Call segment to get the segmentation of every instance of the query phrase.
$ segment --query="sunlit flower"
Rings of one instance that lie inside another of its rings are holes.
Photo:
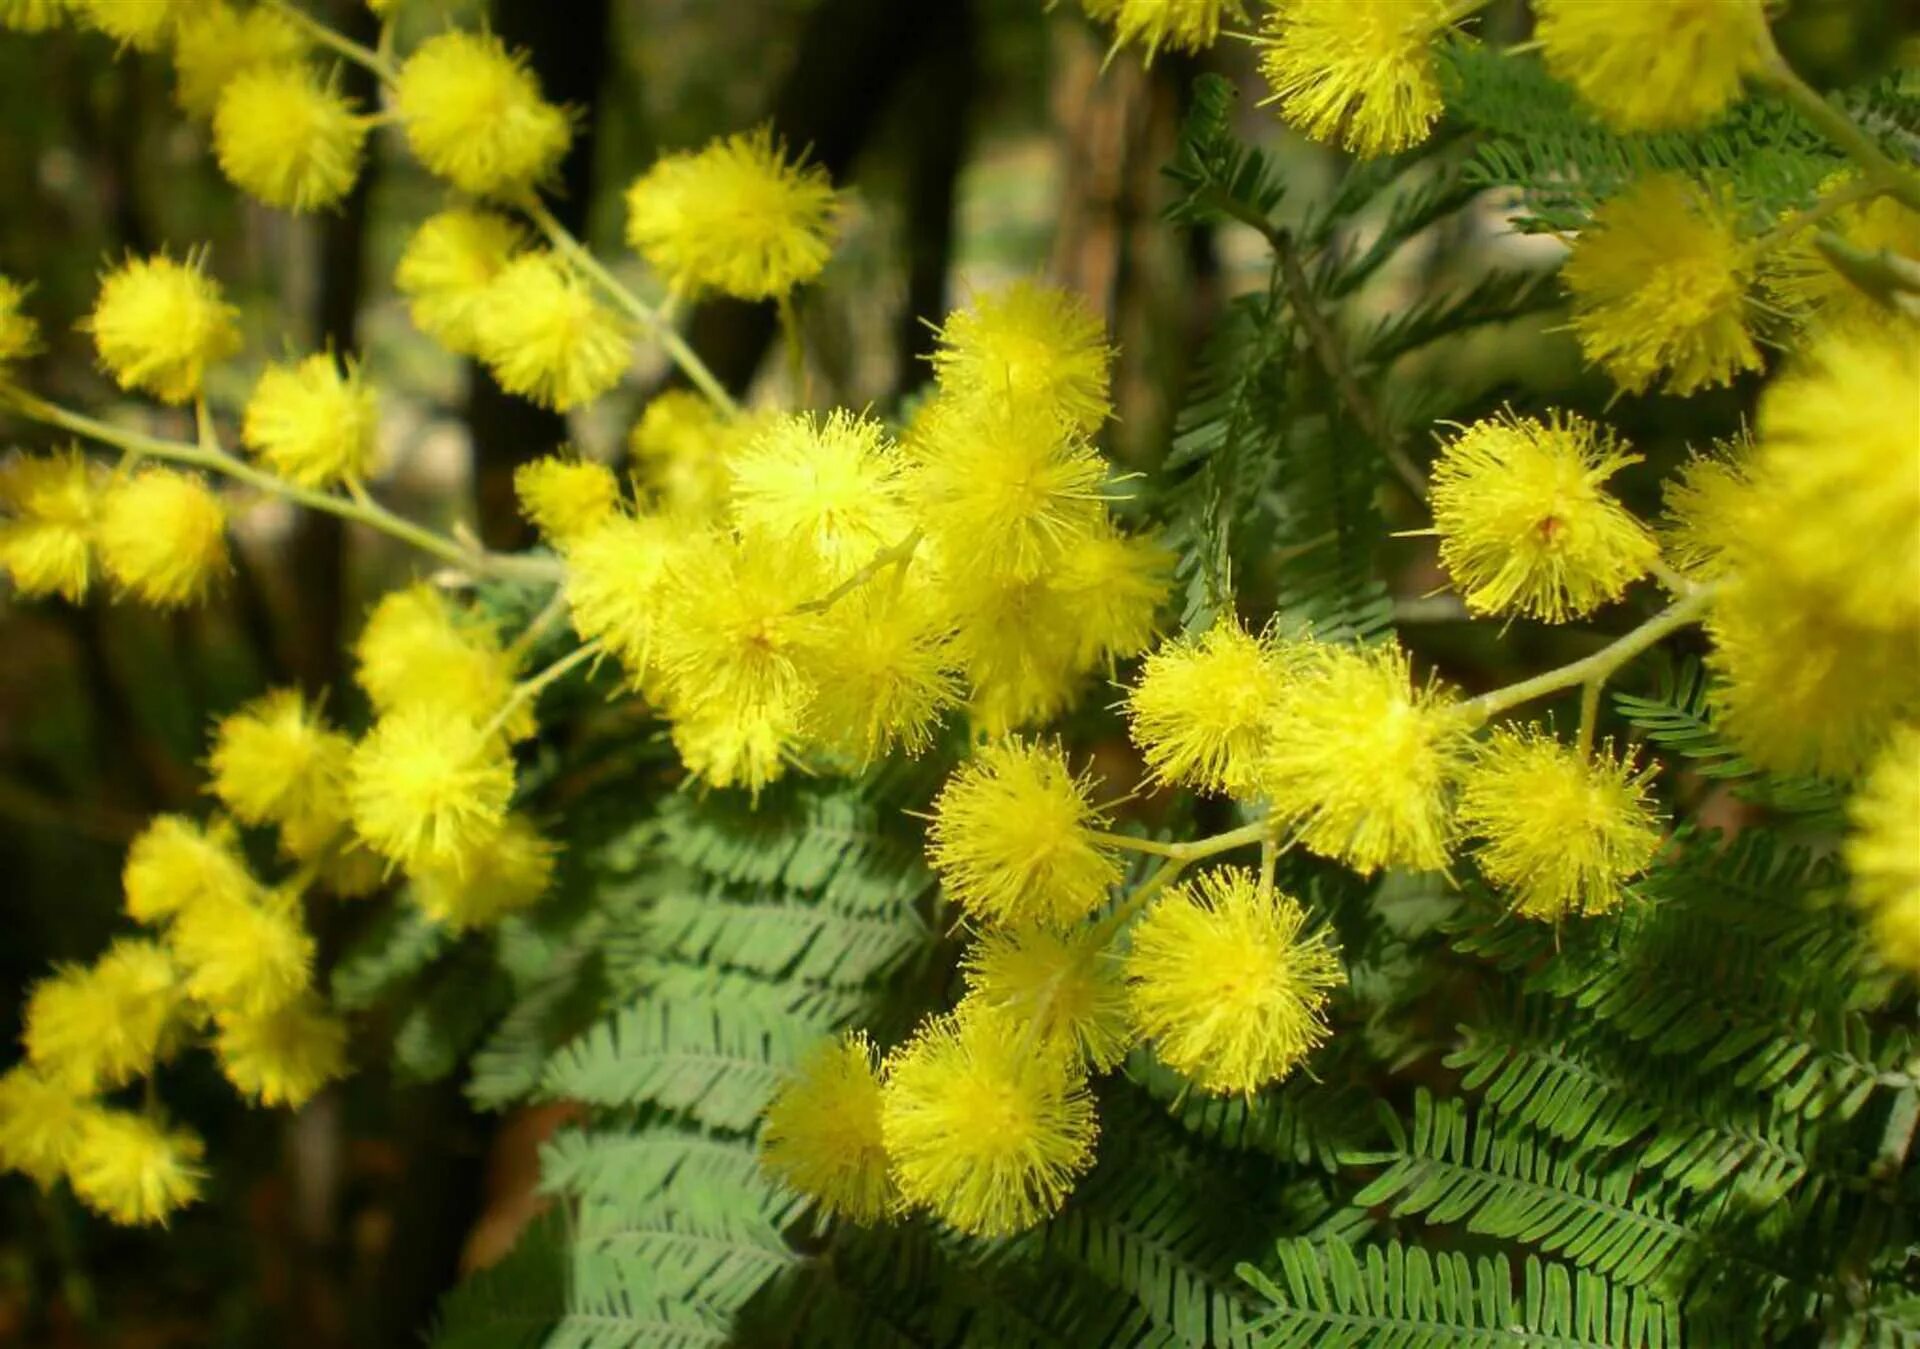
[[[1766,17],[1757,0],[1538,0],[1536,36],[1550,72],[1572,85],[1614,130],[1626,132],[1693,128],[1712,121],[1740,97],[1744,77],[1759,70],[1763,64]]]
[[[150,940],[118,939],[91,966],[63,968],[34,986],[27,1000],[22,1035],[27,1057],[42,1076],[81,1095],[114,1088],[147,1074],[165,1052],[180,1009],[179,974],[165,950]]]
[[[167,932],[169,946],[185,972],[185,992],[220,1019],[263,1016],[284,1007],[309,989],[315,952],[315,941],[305,928],[299,895],[282,891],[257,890],[247,899],[196,902],[179,912]]]
[[[473,337],[476,351],[503,389],[560,412],[594,400],[611,390],[627,370],[631,359],[629,329],[618,313],[596,299],[587,283],[551,252],[533,252],[509,261],[495,278],[474,313]]]
[[[502,826],[472,848],[459,867],[423,866],[410,873],[408,894],[412,902],[432,920],[455,931],[490,925],[541,900],[552,887],[556,849],[521,815],[509,815]]]
[[[1001,399],[1038,406],[1086,432],[1096,431],[1110,415],[1109,384],[1113,350],[1107,345],[1105,324],[1079,295],[1023,280],[1000,292],[982,295],[950,313],[940,329],[932,363],[943,392],[964,403]]]
[[[1259,42],[1261,68],[1285,121],[1314,139],[1341,146],[1365,158],[1396,152],[1424,141],[1444,109],[1432,52],[1435,40],[1448,24],[1447,6],[1439,0],[1279,0],[1266,19]]]
[[[91,579],[99,502],[105,474],[76,448],[42,455],[13,454],[0,461],[0,560],[21,596],[58,595],[74,603],[84,598]]]
[[[27,1064],[19,1064],[0,1076],[0,1168],[24,1173],[46,1190],[63,1177],[78,1140],[80,1125],[90,1111],[86,1098],[66,1086],[43,1075]]]
[[[154,467],[141,469],[113,483],[102,497],[97,538],[99,556],[106,574],[120,587],[140,599],[158,606],[181,606],[199,601],[232,567],[226,539],[226,510],[219,496],[196,474]]]
[[[521,464],[514,472],[514,490],[522,513],[549,541],[561,547],[613,520],[620,505],[620,487],[611,469],[597,461],[552,455]]]
[[[292,820],[322,820],[343,826],[345,768],[353,744],[347,736],[331,728],[297,689],[276,689],[219,722],[208,762],[210,787],[236,818],[248,824]]]
[[[272,471],[303,487],[325,487],[344,480],[364,479],[372,465],[377,445],[378,409],[374,390],[366,383],[357,364],[349,359],[343,365],[330,353],[318,353],[291,364],[273,363],[263,372],[246,407],[241,434],[244,442]]]
[[[198,904],[245,901],[257,886],[238,849],[238,839],[230,823],[217,823],[204,827],[185,817],[171,814],[156,816],[131,844],[122,874],[126,913],[137,922],[156,925]]]
[[[395,271],[395,287],[409,299],[409,312],[415,326],[453,353],[473,356],[479,353],[478,316],[487,303],[490,286],[528,239],[524,228],[507,217],[490,211],[455,207],[428,217],[410,236]]]
[[[163,254],[130,261],[104,276],[96,306],[82,326],[91,332],[101,361],[122,389],[140,389],[171,405],[189,402],[200,392],[207,368],[240,350],[237,310],[225,301],[217,283],[204,274],[200,258],[177,261]]]
[[[350,192],[360,173],[364,143],[371,124],[348,98],[310,69],[291,65],[264,65],[237,73],[220,95],[213,119],[214,148],[221,170],[237,187],[270,206],[308,212],[336,204]]]
[[[1231,614],[1217,620],[1203,635],[1170,642],[1149,655],[1126,701],[1132,735],[1152,773],[1161,781],[1189,785],[1208,791],[1245,795],[1257,781],[1288,672],[1278,647],[1264,637],[1248,633]]]
[[[82,1118],[68,1161],[67,1175],[76,1196],[89,1208],[121,1225],[164,1225],[170,1214],[198,1200],[204,1173],[200,1165],[205,1147],[198,1137],[185,1129],[171,1129],[143,1115],[121,1110],[92,1109]]]
[[[392,861],[412,871],[442,868],[464,876],[504,825],[515,776],[502,739],[472,722],[422,703],[383,715],[355,750],[350,763],[349,798],[354,826],[363,840]]]
[[[795,1074],[783,1084],[767,1108],[761,1146],[764,1167],[785,1184],[818,1203],[825,1212],[869,1224],[887,1217],[899,1204],[899,1195],[891,1180],[881,1130],[881,1088],[871,1044],[863,1033],[851,1032],[820,1044],[804,1058]]]
[[[221,0],[201,0],[181,16],[172,44],[176,100],[184,111],[196,117],[211,117],[225,88],[239,75],[258,68],[289,64],[305,55],[309,44],[302,30],[282,13],[264,6],[239,10]]]
[[[1852,878],[1852,896],[1867,912],[1877,944],[1886,961],[1914,975],[1920,975],[1920,729],[1909,726],[1901,728],[1888,742],[1849,805],[1850,831],[1843,854]]]
[[[401,66],[394,89],[394,105],[412,151],[429,170],[465,192],[484,195],[523,189],[553,174],[572,141],[572,129],[566,111],[542,99],[539,83],[522,53],[512,52],[493,34],[453,30],[426,39]]]
[[[1128,1003],[1119,960],[1108,950],[1104,933],[1091,926],[1064,936],[1041,929],[985,932],[968,950],[962,963],[969,992],[958,1009],[963,1019],[985,1012],[998,1016],[1004,1025],[1032,1032],[1048,1052],[1063,1052],[1083,1059],[1090,1070],[1107,1071],[1123,1060],[1135,1037],[1128,1016]]]
[[[223,1072],[240,1092],[265,1107],[300,1107],[329,1082],[344,1075],[347,1028],[343,1022],[325,1012],[315,997],[303,996],[269,1013],[255,1016],[241,1015],[221,1019],[212,1042]]]

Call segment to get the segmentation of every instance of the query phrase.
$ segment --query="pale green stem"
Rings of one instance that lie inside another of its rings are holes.
[[[799,605],[794,612],[801,613],[824,612],[847,595],[864,585],[889,566],[908,564],[924,536],[921,530],[917,529],[898,542],[880,550],[863,566],[821,598]]]
[[[417,524],[368,499],[359,502],[301,486],[258,468],[214,446],[168,440],[117,427],[52,403],[17,388],[0,386],[0,404],[12,407],[25,416],[118,449],[131,456],[144,456],[199,467],[228,477],[268,493],[375,529],[471,574],[535,581],[557,581],[564,572],[557,560],[499,554],[469,548]]]
[[[1912,210],[1920,211],[1920,172],[1894,161],[1862,127],[1810,85],[1792,68],[1774,42],[1769,28],[1763,37],[1765,65],[1755,80],[1781,95],[1838,148],[1856,162],[1868,180],[1884,188]]]
[[[1701,620],[1717,592],[1713,585],[1701,585],[1663,611],[1590,656],[1499,689],[1493,690],[1461,704],[1460,711],[1476,724],[1541,697],[1590,682],[1596,685],[1604,683],[1614,672],[1670,634]]]
[[[1093,937],[1099,946],[1106,947],[1134,916],[1141,912],[1152,899],[1175,882],[1186,869],[1187,863],[1180,860],[1168,860],[1108,914],[1099,921],[1093,930]]]
[[[517,202],[520,208],[556,248],[655,338],[690,382],[717,407],[730,416],[739,415],[739,406],[713,373],[671,325],[662,320],[660,313],[621,282],[559,221],[536,195],[528,193]]]
[[[287,18],[317,43],[370,70],[385,82],[392,83],[397,77],[397,69],[386,55],[353,41],[285,0],[266,0],[267,7]],[[391,25],[383,25],[382,41],[385,45]]]
[[[566,611],[568,603],[565,586],[555,588],[554,593],[547,603],[505,650],[510,661],[517,663]]]
[[[1599,675],[1582,683],[1576,746],[1577,752],[1582,759],[1590,758],[1595,738],[1599,709],[1599,699],[1606,679],[1606,675]]]
[[[1790,214],[1754,241],[1755,251],[1763,254],[1778,249],[1803,230],[1817,224],[1842,209],[1890,193],[1891,189],[1884,183],[1862,177],[1843,184],[1820,198],[1810,206]]]
[[[790,293],[780,295],[777,305],[777,310],[786,350],[789,378],[796,406],[805,407],[809,404],[804,346],[797,312]]]
[[[601,639],[594,639],[583,644],[519,684],[482,730],[482,739],[489,738],[501,730],[516,711],[536,699],[545,689],[575,668],[598,655],[602,649]]]
[[[1199,839],[1171,843],[1102,831],[1090,831],[1096,841],[1115,848],[1166,857],[1183,864],[1202,860],[1239,847],[1262,842],[1270,833],[1273,826],[1269,820],[1263,818],[1240,828]]]

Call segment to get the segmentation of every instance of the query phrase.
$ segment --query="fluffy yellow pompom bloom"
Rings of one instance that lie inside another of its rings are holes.
[[[72,9],[69,0],[0,0],[0,29],[27,33],[42,32],[58,26]]]
[[[1901,728],[1889,741],[1848,808],[1852,829],[1845,846],[1845,859],[1852,878],[1852,897],[1868,912],[1879,951],[1891,965],[1920,976],[1920,729],[1909,726]]]
[[[705,785],[718,788],[740,787],[755,795],[783,775],[799,751],[805,705],[798,697],[743,706],[713,705],[691,709],[675,709],[671,732],[672,742],[686,770]]]
[[[241,434],[243,442],[274,472],[305,487],[326,487],[347,479],[365,478],[374,460],[378,422],[377,398],[351,359],[342,364],[330,353],[318,353],[293,364],[271,363],[261,376],[246,407]]]
[[[1307,934],[1307,913],[1293,897],[1261,887],[1251,870],[1224,868],[1201,873],[1195,881],[1174,887],[1133,928],[1125,966],[1132,1015],[1139,1033],[1153,1040],[1157,1057],[1207,1092],[1248,1094],[1291,1073],[1330,1033],[1323,1013],[1329,990],[1346,982],[1337,952],[1327,934]]]
[[[77,1197],[89,1208],[121,1225],[164,1224],[172,1213],[195,1202],[200,1194],[204,1145],[197,1136],[183,1129],[168,1129],[147,1117],[129,1111],[97,1109],[88,1111],[80,1124],[68,1162],[68,1178]]]
[[[942,713],[959,702],[960,686],[954,671],[949,627],[926,592],[910,586],[893,587],[883,578],[840,600],[828,614],[832,630],[812,663],[819,684],[807,713],[808,736],[865,765],[897,748],[912,756],[927,749]]]
[[[282,1008],[309,989],[316,944],[304,925],[300,897],[293,893],[256,889],[249,899],[199,902],[179,912],[168,930],[168,944],[184,970],[187,994],[220,1018],[264,1015]]]
[[[1896,722],[1920,710],[1920,649],[1911,634],[1862,628],[1841,621],[1828,607],[1810,603],[1797,588],[1776,584],[1765,573],[1744,569],[1721,585],[1705,623],[1713,644],[1708,661],[1718,678],[1712,690],[1715,726],[1756,765],[1776,773],[1849,778],[1865,767]]]
[[[454,354],[478,355],[478,316],[486,304],[489,287],[528,240],[524,228],[507,217],[487,211],[456,207],[428,217],[411,235],[395,270],[395,287],[408,298],[410,316],[417,327]]]
[[[1094,1071],[1106,1071],[1121,1061],[1135,1041],[1120,964],[1097,929],[1082,929],[1064,936],[1036,928],[1019,932],[987,932],[966,952],[962,963],[969,992],[957,1011],[963,1019],[987,1012],[1020,1034],[1033,1033],[1045,1051],[1079,1057]]]
[[[229,83],[242,74],[263,67],[286,65],[304,56],[309,44],[302,30],[283,14],[263,6],[240,11],[220,0],[204,0],[182,16],[173,40],[173,60],[176,78],[175,97],[180,107],[192,116],[211,117]]]
[[[702,150],[665,156],[630,186],[626,194],[628,241],[679,295],[715,291],[750,301],[777,298],[817,276],[829,260],[837,201],[824,169],[787,161],[770,128],[715,140]]]
[[[357,680],[380,713],[419,708],[486,724],[510,701],[515,685],[516,667],[491,627],[482,620],[455,609],[439,591],[424,584],[389,593],[376,605],[354,647]],[[536,723],[532,705],[521,704],[499,729],[511,742],[533,735]]]
[[[24,310],[26,289],[18,283],[4,276],[0,276],[0,377],[4,375],[9,364],[36,353],[42,348],[38,323]]]
[[[520,52],[512,52],[495,36],[452,30],[424,41],[400,68],[393,101],[412,151],[425,167],[463,191],[483,195],[523,189],[552,174],[570,146],[572,131],[566,111],[542,99],[539,83]]]
[[[1206,791],[1246,795],[1257,780],[1268,746],[1272,720],[1287,682],[1287,668],[1278,649],[1266,638],[1248,633],[1231,614],[1218,619],[1204,635],[1171,642],[1149,655],[1126,699],[1132,737],[1157,781],[1190,785]]]
[[[1920,631],[1920,332],[1889,319],[1875,326],[1840,330],[1817,339],[1762,396],[1757,423],[1758,452],[1754,470],[1755,517],[1749,564],[1806,596],[1806,602],[1862,629]]]
[[[811,549],[838,578],[861,567],[880,549],[899,542],[909,531],[909,519],[900,495],[898,454],[881,423],[869,417],[836,410],[823,419],[804,413],[778,418],[729,459],[732,516],[738,526],[780,544]]]
[[[309,707],[298,689],[280,689],[255,700],[220,722],[208,761],[211,788],[237,819],[250,824],[295,820],[343,824],[343,783],[352,741],[329,727],[317,710]]]
[[[1485,841],[1475,855],[1482,873],[1511,897],[1515,910],[1524,916],[1556,922],[1566,916],[1605,913],[1620,907],[1623,882],[1647,869],[1661,844],[1661,832],[1646,791],[1653,770],[1642,770],[1602,749],[1590,758],[1546,735],[1501,728],[1494,731],[1462,778],[1457,815],[1464,831]]]
[[[522,514],[556,547],[592,531],[614,519],[620,505],[620,487],[610,468],[596,461],[549,455],[519,466],[514,473],[514,489]]]
[[[1074,614],[1074,663],[1084,670],[1139,654],[1151,644],[1157,632],[1157,616],[1168,595],[1176,556],[1150,536],[1129,535],[1102,519],[1090,533],[1076,535],[1068,541],[1057,572],[1048,580],[1064,594]]]
[[[219,496],[197,474],[149,467],[113,484],[102,497],[97,547],[104,570],[119,587],[146,602],[163,607],[188,605],[202,599],[214,583],[232,569],[226,538],[226,510]]]
[[[268,205],[296,211],[310,211],[334,205],[348,194],[359,175],[369,120],[356,111],[354,104],[312,70],[299,66],[269,65],[246,70],[234,77],[220,95],[213,120],[214,148],[222,173],[239,188]]]
[[[956,771],[938,795],[929,832],[929,856],[951,898],[976,919],[992,924],[1069,927],[1099,906],[1123,872],[1095,835],[1105,816],[1086,799],[1090,781],[1074,777],[1059,746],[1008,740],[982,748]]]
[[[820,1044],[802,1060],[795,1074],[783,1084],[766,1109],[761,1148],[762,1166],[778,1180],[818,1203],[825,1213],[865,1224],[880,1222],[899,1207],[899,1196],[890,1177],[881,1126],[881,1088],[871,1044],[862,1032],[850,1032]]]
[[[1665,389],[1679,395],[1730,382],[1739,372],[1761,368],[1762,360],[1746,326],[1755,259],[1751,246],[1742,242],[1719,205],[1680,176],[1654,174],[1596,210],[1560,273],[1572,297],[1572,325],[1586,359],[1605,367],[1622,389],[1641,393],[1665,370]]]
[[[22,1063],[0,1076],[0,1168],[24,1173],[45,1189],[62,1179],[78,1139],[80,1126],[89,1112],[88,1102],[78,1094]]]
[[[583,640],[599,640],[620,662],[637,689],[652,668],[654,632],[660,617],[669,564],[676,550],[685,544],[684,532],[661,517],[616,515],[599,527],[566,540],[566,592],[573,626]]]
[[[1724,572],[1730,552],[1738,552],[1750,535],[1754,504],[1750,475],[1753,447],[1745,433],[1715,446],[1711,452],[1694,455],[1663,487],[1664,518],[1660,535],[1661,552],[1672,566],[1690,575],[1706,579]]]
[[[1432,52],[1435,39],[1448,23],[1447,6],[1439,0],[1280,0],[1267,17],[1259,40],[1261,68],[1285,122],[1312,138],[1369,158],[1399,151],[1424,141],[1444,109]]]
[[[1083,6],[1091,18],[1113,24],[1115,47],[1134,43],[1144,48],[1148,63],[1162,49],[1197,53],[1214,44],[1224,21],[1246,17],[1242,0],[1083,0]]]
[[[509,262],[492,283],[474,316],[475,350],[505,390],[561,412],[591,401],[611,390],[627,370],[631,359],[628,326],[617,313],[595,299],[587,283],[550,252],[529,253]]]
[[[927,1207],[944,1223],[965,1234],[990,1237],[1014,1235],[1057,1212],[1077,1179],[1091,1164],[1098,1126],[1084,1079],[1063,1054],[1041,1052],[1038,1041],[1022,1035],[1019,1027],[987,1014],[961,1020],[950,1016],[931,1019],[886,1062],[881,1111],[882,1136],[896,1183],[908,1204]]]
[[[122,874],[126,913],[140,924],[160,923],[201,904],[245,901],[257,886],[238,850],[238,841],[231,824],[216,823],[203,827],[187,817],[169,814],[156,817],[131,843]]]
[[[1815,241],[1828,232],[1867,255],[1886,253],[1913,266],[1920,266],[1920,213],[1889,196],[1844,204],[1825,218],[1820,230],[1802,229],[1782,248],[1764,258],[1763,281],[1770,295],[1802,322],[1817,322],[1822,328],[1843,330],[1855,326],[1876,326],[1887,321],[1886,305],[1837,270]],[[1822,194],[1850,190],[1858,180],[1852,175],[1843,175],[1822,185]]]
[[[1441,559],[1471,611],[1483,614],[1523,614],[1558,623],[1582,615],[1617,597],[1658,559],[1651,532],[1601,486],[1620,468],[1639,461],[1602,428],[1574,414],[1556,414],[1546,421],[1509,414],[1474,423],[1445,443],[1433,468],[1431,503]]]
[[[423,703],[383,715],[357,747],[350,761],[349,800],[355,828],[365,842],[392,861],[414,872],[441,868],[463,876],[503,828],[514,786],[513,767],[500,736],[484,734],[481,725]]]
[[[1054,413],[1061,421],[1089,432],[1097,430],[1111,414],[1109,395],[1112,349],[1107,345],[1105,325],[1080,296],[1064,290],[1022,281],[999,293],[980,296],[965,308],[951,312],[941,327],[932,361],[942,392],[962,402],[1004,399],[1037,405]]]
[[[1436,870],[1446,865],[1450,832],[1445,793],[1466,748],[1467,728],[1451,696],[1430,685],[1414,687],[1406,654],[1396,646],[1366,648],[1310,643],[1282,655],[1295,668],[1271,725],[1271,738],[1259,781],[1276,818],[1290,823],[1302,845],[1366,875],[1383,865]]]
[[[650,503],[663,513],[694,521],[719,520],[725,506],[730,479],[729,466],[733,456],[754,440],[779,414],[750,413],[729,417],[703,396],[691,390],[671,389],[652,399],[630,433],[628,446],[636,480]]]
[[[90,581],[99,497],[105,474],[75,448],[44,455],[13,455],[0,462],[0,566],[5,568],[21,596],[58,595],[75,603],[84,598]]]
[[[225,1076],[242,1094],[266,1107],[300,1107],[329,1082],[344,1076],[347,1029],[342,1021],[326,1012],[310,993],[262,1016],[239,1015],[221,1019],[212,1044]]]
[[[178,261],[163,255],[130,261],[104,276],[95,309],[81,326],[91,332],[101,361],[122,389],[140,389],[171,405],[189,402],[200,392],[206,369],[240,350],[237,309],[225,302],[218,284],[204,274],[199,258]]]
[[[46,1078],[80,1095],[115,1088],[148,1073],[163,1054],[180,1009],[180,977],[166,951],[151,941],[119,939],[90,967],[67,967],[34,986],[26,1005],[22,1037],[29,1061]]]
[[[1089,668],[1082,660],[1084,596],[1063,587],[1059,573],[1012,581],[973,564],[964,551],[939,564],[937,592],[949,611],[954,628],[954,656],[972,689],[968,712],[975,725],[992,738],[1048,721],[1066,709]],[[924,545],[936,557],[940,550]]]
[[[152,51],[159,49],[180,21],[201,0],[63,0],[82,23],[135,50]]]
[[[1572,85],[1614,130],[1626,132],[1693,128],[1709,123],[1740,97],[1743,78],[1762,68],[1766,17],[1758,0],[1536,0],[1536,37],[1550,72]]]
[[[548,893],[554,875],[556,846],[542,837],[525,817],[512,814],[500,828],[470,851],[462,868],[426,867],[412,873],[409,894],[415,905],[432,920],[454,930],[491,925],[511,913],[532,906]]]
[[[1065,429],[1050,409],[1032,404],[1001,402],[975,407],[940,399],[921,414],[906,447],[912,467],[907,482],[908,498],[916,517],[943,556],[965,557],[983,573],[1027,580],[1058,564],[1071,541],[1095,533],[1103,519],[1102,492],[1107,466],[1079,433]]]

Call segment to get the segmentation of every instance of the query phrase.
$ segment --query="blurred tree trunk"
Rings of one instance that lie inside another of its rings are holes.
[[[556,216],[577,235],[585,235],[594,184],[596,129],[607,68],[610,0],[492,0],[491,26],[510,46],[527,48],[546,97],[577,111],[574,143],[562,166],[560,198],[551,204]],[[473,439],[476,507],[480,536],[491,547],[509,549],[527,546],[533,535],[515,508],[511,478],[517,466],[564,443],[569,433],[565,417],[503,392],[482,365],[471,365],[467,418]]]
[[[948,309],[948,281],[955,237],[957,186],[967,146],[971,100],[979,75],[975,14],[969,2],[942,6],[926,22],[925,46],[902,94],[900,115],[907,133],[903,213],[905,239],[906,303],[896,327],[896,395],[905,395],[929,376],[925,360],[934,346],[934,332],[926,320],[939,320]]]

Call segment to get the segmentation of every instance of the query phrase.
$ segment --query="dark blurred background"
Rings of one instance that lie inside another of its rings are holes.
[[[1082,293],[1108,316],[1120,353],[1108,449],[1124,465],[1149,469],[1163,454],[1191,354],[1226,296],[1265,277],[1261,242],[1249,231],[1177,231],[1159,222],[1165,164],[1193,75],[1219,68],[1254,88],[1247,44],[1224,39],[1205,59],[1106,57],[1106,40],[1067,2],[1049,13],[1038,0],[406,0],[401,45],[446,23],[481,21],[530,50],[548,93],[582,114],[558,210],[641,286],[641,270],[620,244],[620,190],[659,153],[764,122],[826,167],[850,197],[842,247],[801,306],[811,403],[891,409],[924,379],[931,320],[975,290],[1038,274]],[[337,213],[302,219],[246,204],[212,168],[204,130],[177,113],[165,59],[116,54],[101,37],[0,34],[0,271],[29,282],[50,346],[27,376],[47,396],[100,413],[126,410],[72,324],[90,308],[98,270],[125,253],[210,245],[213,268],[248,315],[249,349],[217,376],[212,399],[230,417],[266,358],[328,345],[361,353],[383,395],[385,468],[375,488],[397,507],[511,548],[527,541],[510,499],[513,465],[569,441],[616,462],[637,411],[668,375],[644,353],[629,386],[568,422],[510,398],[413,331],[389,281],[407,230],[439,203],[441,191],[383,134],[357,191]],[[210,1198],[164,1233],[116,1231],[18,1177],[0,1177],[0,1344],[375,1346],[414,1344],[457,1269],[495,1254],[528,1212],[538,1118],[472,1115],[453,1084],[409,1085],[383,1067],[377,1027],[355,1041],[360,1074],[298,1114],[245,1111],[204,1061],[170,1070],[168,1102],[209,1138]],[[342,650],[370,599],[421,565],[384,540],[272,502],[236,500],[237,574],[212,604],[172,616],[114,603],[102,588],[83,606],[0,600],[0,1036],[12,1043],[23,991],[56,960],[90,958],[120,923],[118,871],[126,841],[155,811],[204,811],[198,763],[211,719],[275,684],[300,684],[355,720]],[[1428,354],[1464,389],[1524,388],[1599,407],[1609,392],[1583,372],[1549,313]],[[1553,265],[1557,243],[1503,236],[1498,200],[1483,214],[1409,249],[1361,305],[1392,309],[1491,260]],[[730,303],[702,307],[688,319],[695,343],[725,382],[753,397],[791,402],[770,309]],[[1339,174],[1338,157],[1293,139],[1250,97],[1241,105],[1247,131],[1290,164],[1290,209],[1301,210]],[[1853,37],[1820,26],[1876,6],[1803,5],[1796,44],[1817,76],[1822,50],[1846,52]],[[1449,619],[1420,544],[1411,544],[1403,586],[1410,619]],[[357,0],[315,0],[309,7],[367,42],[375,24]],[[1510,0],[1490,12],[1489,31],[1521,36],[1524,13]],[[47,443],[28,427],[0,425],[0,449]],[[1633,403],[1614,411],[1648,430],[1656,410]],[[1739,392],[1701,413],[1724,423]],[[1662,423],[1669,461],[1686,434]],[[371,102],[362,71],[341,77]]]

